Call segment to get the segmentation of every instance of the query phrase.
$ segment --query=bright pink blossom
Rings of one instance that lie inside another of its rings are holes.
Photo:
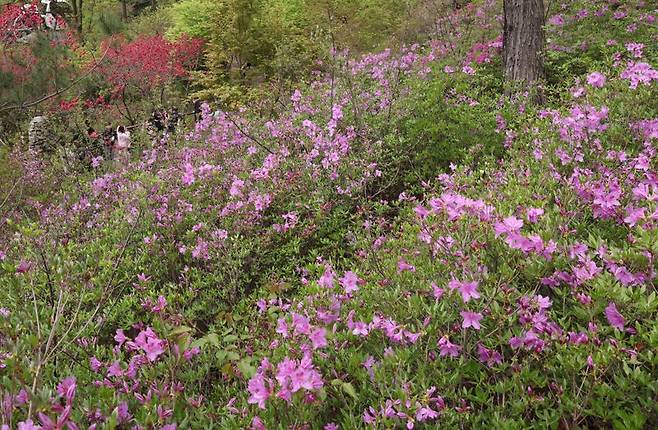
[[[462,326],[465,329],[471,327],[478,331],[481,327],[480,322],[483,317],[481,313],[472,312],[468,311],[461,311],[460,313],[463,319]]]
[[[625,321],[623,317],[618,311],[616,306],[614,302],[610,302],[608,306],[606,307],[605,312],[606,317],[610,325],[619,330],[624,331]]]
[[[165,352],[166,341],[159,338],[151,328],[148,328],[144,331],[140,332],[134,341],[134,344],[145,352],[148,360],[152,362]]]
[[[473,299],[479,299],[481,294],[477,291],[478,283],[477,281],[463,282],[452,279],[448,284],[448,286],[451,290],[458,289],[465,303]]]
[[[593,87],[598,88],[602,88],[604,87],[606,82],[606,78],[602,73],[598,72],[593,72],[587,76],[587,83]]]
[[[323,274],[318,281],[318,284],[323,287],[326,288],[330,289],[334,287],[334,273],[331,267],[327,266]]]
[[[265,403],[272,393],[271,384],[261,373],[258,373],[249,380],[248,385],[248,390],[250,395],[247,401],[250,404],[257,404],[260,409],[265,409]]]
[[[316,328],[310,333],[309,338],[313,344],[313,348],[316,349],[322,348],[327,346],[326,333],[326,328]]]
[[[438,345],[440,350],[440,356],[442,357],[449,356],[455,358],[459,356],[462,347],[458,345],[451,343],[448,339],[446,335],[438,341]]]
[[[344,288],[346,293],[349,294],[359,290],[358,284],[359,280],[358,276],[352,271],[347,271],[341,279],[340,282],[341,286]]]

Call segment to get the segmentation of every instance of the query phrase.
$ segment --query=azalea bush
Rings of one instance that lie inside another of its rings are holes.
[[[437,422],[450,427],[492,425],[498,428],[561,426],[641,428],[655,422],[655,365],[656,330],[653,323],[658,305],[653,281],[655,274],[655,202],[648,167],[656,121],[642,121],[626,129],[636,146],[632,151],[616,150],[613,144],[595,151],[585,150],[586,142],[604,141],[609,124],[593,108],[587,116],[576,106],[562,116],[557,112],[546,112],[530,137],[515,141],[513,162],[486,178],[466,169],[442,177],[439,194],[412,204],[413,212],[395,235],[382,235],[381,220],[369,222],[359,272],[336,273],[328,263],[320,264],[302,300],[282,306],[264,304],[277,334],[270,345],[276,352],[266,357],[249,384],[250,401],[264,411],[257,413],[268,425],[280,421],[282,412],[299,400],[310,417],[320,413],[329,422],[341,410],[343,427],[360,426],[358,415],[366,425],[406,425],[409,429],[423,422]],[[576,152],[583,147],[583,157],[567,158],[564,144]],[[595,181],[604,174],[613,188],[601,187]]]

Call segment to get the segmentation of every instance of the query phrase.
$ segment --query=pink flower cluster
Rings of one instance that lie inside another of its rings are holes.
[[[654,69],[650,64],[643,62],[629,62],[625,70],[620,75],[621,78],[630,81],[630,87],[633,89],[637,89],[640,84],[645,85],[651,85],[651,83],[658,80],[658,71]]]
[[[248,403],[257,405],[264,410],[266,402],[274,393],[277,387],[276,396],[290,403],[294,394],[301,391],[305,393],[304,402],[315,402],[313,393],[322,388],[324,383],[320,374],[313,364],[310,355],[306,355],[300,360],[296,360],[286,357],[278,364],[275,370],[268,360],[264,358],[257,372],[249,381],[248,386],[249,395]]]

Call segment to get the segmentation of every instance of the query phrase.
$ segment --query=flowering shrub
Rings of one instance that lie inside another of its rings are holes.
[[[328,263],[318,264],[317,283],[309,284],[302,298],[283,307],[276,303],[260,308],[271,316],[280,315],[271,346],[274,351],[264,365],[304,358],[309,369],[318,369],[325,383],[316,382],[299,396],[299,404],[259,371],[247,385],[259,419],[270,425],[280,420],[288,402],[330,419],[334,407],[353,418],[362,407],[362,422],[358,426],[405,425],[408,429],[430,420],[449,427],[462,425],[504,427],[557,425],[598,427],[614,421],[625,427],[641,428],[656,418],[651,394],[656,388],[654,374],[656,338],[652,321],[658,309],[654,288],[657,208],[654,192],[655,120],[609,121],[630,113],[623,103],[624,113],[590,105],[568,107],[565,112],[541,110],[524,138],[515,139],[508,162],[483,177],[465,168],[440,177],[440,193],[412,203],[405,224],[382,237],[382,220],[368,220],[358,275],[348,271],[341,280]],[[624,93],[623,76],[606,85],[617,88],[620,99],[643,99],[647,94]],[[601,92],[590,94],[587,103],[620,103]],[[618,148],[612,129],[624,126],[626,138]],[[643,111],[641,115],[655,115],[657,111]]]

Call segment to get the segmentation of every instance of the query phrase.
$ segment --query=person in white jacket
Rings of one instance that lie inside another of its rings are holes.
[[[116,142],[114,147],[115,151],[114,157],[118,164],[127,164],[129,160],[129,149],[131,146],[130,132],[126,130],[125,126],[119,126],[117,129],[117,135]]]

